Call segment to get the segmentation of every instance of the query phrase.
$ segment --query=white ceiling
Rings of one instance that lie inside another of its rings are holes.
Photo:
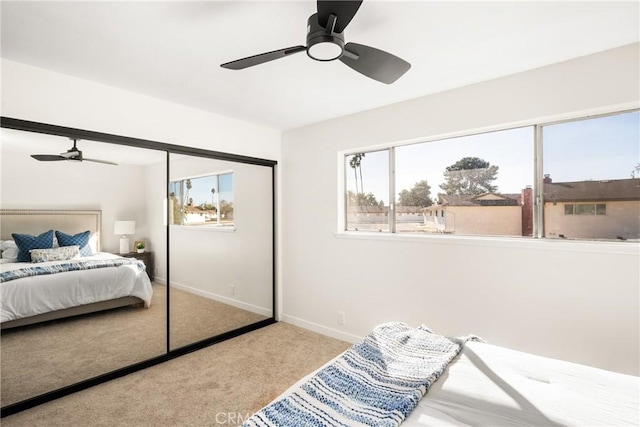
[[[242,1],[104,2],[6,1],[1,2],[1,53],[4,58],[125,89],[181,104],[282,130],[289,129],[541,66],[635,42],[640,39],[639,2],[517,1],[507,2],[413,1],[409,2],[365,0],[344,34],[346,41],[369,45],[392,53],[410,62],[413,67],[393,85],[386,85],[362,76],[338,61],[323,63],[314,61],[302,53],[240,71],[219,68],[221,63],[277,49],[305,44],[307,18],[317,10],[315,1]]]

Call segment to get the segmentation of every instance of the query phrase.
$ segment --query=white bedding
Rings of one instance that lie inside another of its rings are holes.
[[[538,356],[484,343],[467,342],[457,358],[452,361],[442,375],[431,387],[418,406],[402,424],[402,426],[571,426],[640,426],[640,377],[621,374],[568,362]],[[313,373],[295,384],[280,397],[287,395],[310,377]]]
[[[149,278],[145,271],[139,272],[135,265],[123,265],[118,267],[110,267],[87,270],[71,271],[54,274],[29,277],[13,280],[0,284],[0,321],[4,322],[77,306],[129,296],[134,296],[144,300],[146,308],[150,305],[153,292]],[[1,263],[0,272],[13,270],[34,265],[27,263]],[[99,253],[89,257],[83,257],[82,260],[101,260],[119,258],[119,256],[108,253]],[[70,261],[55,261],[36,264],[40,266],[48,266]]]

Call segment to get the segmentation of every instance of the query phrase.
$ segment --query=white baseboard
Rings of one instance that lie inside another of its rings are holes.
[[[334,338],[351,343],[356,343],[363,339],[363,337],[358,336],[328,327],[312,322],[285,314],[280,315],[280,321],[309,330]]]
[[[267,308],[261,307],[238,300],[219,295],[206,291],[186,285],[174,282],[171,282],[171,286],[202,297],[213,300],[252,312],[261,315],[268,317],[272,316],[271,310]]]
[[[152,283],[162,285],[166,285],[166,278],[156,277],[154,277],[154,281],[153,279]]]

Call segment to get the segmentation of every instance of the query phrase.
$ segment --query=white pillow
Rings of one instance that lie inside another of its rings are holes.
[[[18,255],[18,248],[16,244],[13,240],[7,240],[3,241],[0,241],[0,245],[1,257],[3,259],[8,259],[12,262],[16,262]]]
[[[81,257],[80,256],[80,247],[76,245],[72,246],[67,246],[55,248],[43,249],[34,249],[29,251],[31,255],[31,259],[32,263],[37,263],[51,261],[56,261],[67,260]]]
[[[94,255],[98,253],[97,247],[97,243],[98,239],[97,233],[95,233],[91,235],[89,241],[89,246],[92,254]]]

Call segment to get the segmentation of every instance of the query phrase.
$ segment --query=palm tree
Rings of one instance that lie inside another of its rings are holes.
[[[358,163],[360,175],[360,177],[361,193],[364,194],[363,182],[362,173],[362,160],[365,156],[365,153],[360,153],[360,159]]]
[[[354,174],[356,186],[356,193],[360,193],[364,194],[363,183],[361,163],[362,165],[362,159],[365,157],[365,153],[356,153],[350,160],[350,165],[354,170]],[[360,188],[358,188],[358,170],[360,177]]]
[[[355,182],[356,190],[356,195],[358,192],[358,176],[357,172],[359,165],[360,167],[361,159],[360,154],[354,154],[350,160],[350,167],[352,167],[354,171]]]
[[[186,191],[184,195],[184,197],[183,206],[187,204],[187,202],[189,199],[189,192],[192,187],[192,184],[190,179],[187,179],[186,182]]]

